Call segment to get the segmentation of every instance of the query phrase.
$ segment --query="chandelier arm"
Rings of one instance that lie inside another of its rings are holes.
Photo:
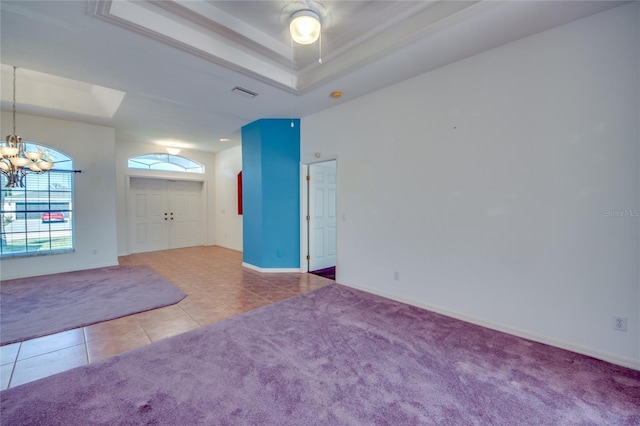
[[[53,170],[54,163],[43,159],[42,153],[34,152],[24,152],[25,144],[22,137],[18,136],[16,132],[16,73],[17,67],[13,65],[13,102],[12,106],[13,120],[13,134],[7,136],[4,146],[0,146],[0,161],[3,165],[0,168],[1,175],[5,177],[7,181],[5,186],[11,188],[24,188],[25,184],[24,180],[28,174],[42,174],[52,172],[81,173],[81,170]]]
[[[22,138],[16,134],[17,110],[17,98],[16,94],[17,90],[17,67],[13,65],[13,101],[12,105],[13,133],[6,137],[6,141],[0,148],[1,175],[7,179],[6,187],[24,187],[24,180],[27,174],[35,173],[37,174],[46,173],[52,171],[54,163],[46,160],[42,158],[42,153],[34,152],[25,152],[26,144]],[[68,172],[80,173],[80,170],[72,170]]]
[[[13,66],[13,105],[12,109],[13,113],[13,135],[16,135],[16,66]]]

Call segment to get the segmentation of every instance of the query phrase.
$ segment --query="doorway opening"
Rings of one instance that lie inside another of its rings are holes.
[[[330,160],[309,165],[307,169],[307,212],[306,216],[307,230],[307,264],[309,273],[335,280],[336,274],[337,204],[336,180],[337,164],[336,160]]]

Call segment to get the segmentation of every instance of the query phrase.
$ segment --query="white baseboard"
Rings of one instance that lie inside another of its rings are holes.
[[[242,266],[255,271],[263,273],[299,273],[301,272],[300,268],[262,268],[248,263],[242,262]]]
[[[618,365],[636,370],[640,370],[640,360],[621,356],[605,352],[592,348],[579,345],[569,342],[545,336],[475,317],[458,312],[445,309],[436,306],[384,292],[379,291],[356,284],[340,281],[339,283],[349,287],[390,299],[396,301],[424,309],[453,318],[491,329],[552,346],[595,358]]]
[[[2,281],[14,279],[29,278],[37,276],[50,275],[85,270],[95,269],[116,266],[118,266],[118,263],[108,262],[99,262],[101,263],[90,264],[79,267],[78,266],[74,267],[64,266],[60,268],[49,268],[45,270],[28,270],[18,274],[9,274],[0,276],[0,281]]]
[[[220,247],[231,250],[239,252],[243,252],[242,247],[234,247],[227,245],[219,243],[214,243],[216,244],[210,244],[204,245],[208,247],[215,246]]]

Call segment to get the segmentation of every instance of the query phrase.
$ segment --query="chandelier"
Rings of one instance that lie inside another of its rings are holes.
[[[24,178],[29,173],[40,173],[48,171],[53,168],[53,163],[45,160],[42,152],[32,151],[25,151],[25,147],[22,137],[16,134],[16,68],[14,65],[13,70],[13,133],[7,136],[5,140],[0,147],[0,171],[7,179],[6,187],[11,188],[20,187],[24,187]]]

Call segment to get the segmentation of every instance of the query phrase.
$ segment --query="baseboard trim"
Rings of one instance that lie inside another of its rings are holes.
[[[632,358],[620,356],[588,347],[577,345],[573,343],[552,338],[512,327],[471,316],[462,313],[441,308],[431,304],[425,303],[380,291],[356,284],[348,282],[340,281],[339,283],[349,287],[373,294],[450,317],[491,329],[552,346],[598,359],[628,368],[636,370],[640,370],[640,361]]]
[[[262,268],[248,263],[242,262],[242,266],[255,271],[262,273],[301,273],[300,268]]]
[[[3,281],[15,279],[30,278],[38,276],[51,275],[70,272],[94,269],[117,266],[119,265],[118,263],[108,262],[103,262],[89,265],[84,265],[80,267],[64,267],[60,269],[55,269],[42,271],[38,271],[28,270],[23,273],[15,275],[4,275],[0,276],[0,281]]]
[[[236,251],[242,253],[242,248],[233,247],[217,243],[215,244],[205,245],[208,246],[214,246],[224,248],[230,250]]]

